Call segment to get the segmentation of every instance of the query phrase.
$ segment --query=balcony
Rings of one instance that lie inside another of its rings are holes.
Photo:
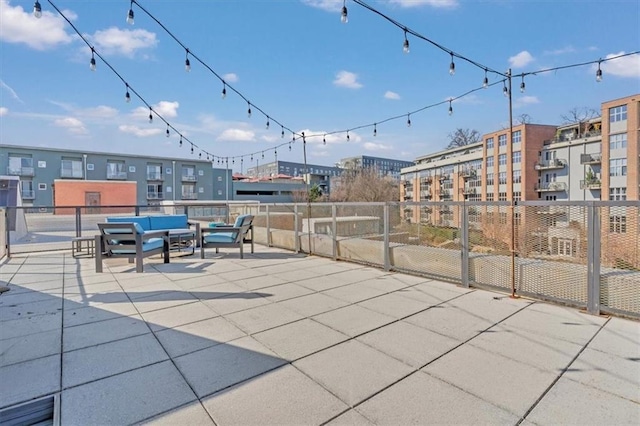
[[[197,181],[197,177],[194,175],[182,175],[182,176],[181,180],[184,182],[195,182]]]
[[[164,179],[162,173],[158,172],[147,172],[147,180],[152,181],[163,181]]]
[[[553,160],[540,161],[535,163],[534,168],[536,170],[560,169],[564,168],[566,164],[566,160],[556,159],[551,159]]]
[[[117,172],[111,171],[107,171],[107,175],[106,176],[107,180],[126,180],[128,176],[128,175],[126,171],[115,171]]]
[[[150,200],[160,200],[164,199],[163,193],[161,192],[148,192],[147,195],[147,199]]]
[[[464,195],[473,195],[479,193],[478,188],[476,187],[464,187],[462,192],[463,192]]]
[[[475,168],[465,168],[467,169],[463,169],[460,173],[460,176],[464,178],[465,180],[478,178],[477,177],[477,172]]]
[[[600,153],[595,153],[591,154],[581,154],[580,159],[580,164],[587,165],[594,165],[601,164],[602,160],[602,154]]]
[[[61,169],[61,170],[60,174],[61,178],[65,178],[82,179],[84,176],[82,170],[65,169]]]
[[[440,199],[443,200],[450,200],[452,197],[452,195],[450,191],[446,190],[441,190],[440,193]]]
[[[33,190],[26,190],[26,189],[21,191],[21,196],[23,200],[31,200],[35,199],[35,191]]]
[[[183,199],[181,200],[197,200],[198,198],[197,194],[195,193],[183,193],[181,198]]]
[[[451,180],[451,175],[449,174],[443,174],[438,177],[439,180],[442,184],[442,182]]]
[[[567,184],[562,182],[546,182],[535,185],[535,190],[539,192],[562,192],[567,190]]]
[[[426,185],[431,184],[433,179],[431,176],[426,176],[428,177],[421,177],[420,180],[420,184],[422,185]]]
[[[597,179],[593,178],[595,179],[581,180],[580,183],[580,188],[583,190],[600,190],[601,188],[601,181]]]
[[[9,175],[16,176],[33,177],[34,175],[34,168],[32,167],[13,167],[9,166],[7,169],[7,174]]]

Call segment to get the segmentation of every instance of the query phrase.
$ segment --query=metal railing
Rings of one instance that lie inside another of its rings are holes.
[[[162,192],[148,192],[147,195],[147,199],[152,200],[160,200],[164,199],[164,196]]]
[[[125,171],[107,171],[106,178],[112,180],[126,180],[129,174]]]
[[[561,159],[552,159],[550,160],[540,161],[535,163],[534,168],[536,170],[553,169],[557,169],[564,168],[566,164],[566,161]]]
[[[602,154],[600,153],[595,153],[591,154],[581,154],[580,159],[580,164],[600,164],[602,160]]]
[[[35,191],[33,190],[32,190],[25,189],[21,190],[21,196],[23,200],[30,199],[35,199]]]
[[[576,202],[520,201],[516,204],[508,202],[468,202],[327,203],[295,204],[218,203],[191,205],[187,202],[169,206],[81,206],[75,207],[7,208],[5,222],[8,255],[36,251],[57,249],[70,250],[72,237],[97,234],[97,224],[114,215],[187,214],[190,219],[206,224],[212,221],[233,222],[239,214],[254,214],[254,236],[256,243],[379,267],[387,270],[416,274],[468,286],[486,287],[584,308],[593,313],[606,312],[640,318],[640,207],[637,201],[588,201]]]
[[[555,192],[566,191],[567,189],[567,184],[563,182],[546,182],[542,183],[539,183],[535,185],[535,190],[537,191],[544,192],[542,191]]]
[[[32,167],[13,167],[9,166],[7,169],[7,173],[8,175],[21,176],[34,176],[34,168]]]
[[[147,172],[147,180],[163,181],[163,176],[161,172]]]
[[[598,179],[591,179],[587,180],[581,180],[580,183],[580,188],[584,190],[584,189],[597,190],[601,189],[601,181]]]

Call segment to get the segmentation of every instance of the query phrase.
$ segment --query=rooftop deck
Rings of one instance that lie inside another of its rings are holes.
[[[591,316],[577,310],[481,290],[467,289],[443,282],[256,245],[257,251],[240,260],[236,250],[218,255],[173,257],[169,265],[156,258],[146,259],[144,275],[124,260],[107,260],[104,273],[94,273],[94,259],[74,259],[69,252],[16,255],[0,266],[0,278],[11,290],[0,295],[0,410],[47,395],[56,395],[57,417],[62,425],[154,423],[161,424],[510,424],[637,424],[640,417],[640,323],[619,318]]]

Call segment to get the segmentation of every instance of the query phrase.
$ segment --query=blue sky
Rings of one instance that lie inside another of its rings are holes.
[[[403,31],[352,1],[347,1],[349,23],[340,23],[341,0],[246,0],[224,1],[186,0],[138,1],[194,53],[260,109],[294,131],[317,135],[374,123],[455,97],[481,86],[485,72],[456,58],[456,75],[449,76],[450,55],[409,35],[410,53],[403,53]],[[166,126],[159,118],[148,123],[148,109],[133,93],[131,104],[124,101],[125,85],[99,58],[95,73],[89,69],[90,50],[46,0],[41,0],[43,18],[32,17],[33,1],[0,0],[0,143],[190,158],[189,144],[179,147],[176,133],[166,137]],[[588,1],[426,0],[368,1],[371,6],[439,44],[492,69],[505,71],[511,66],[513,74],[590,61],[640,49],[640,3],[635,0]],[[198,147],[194,151],[235,158],[234,170],[240,171],[240,155],[244,169],[251,165],[250,153],[262,162],[275,159],[274,148],[292,139],[289,132],[282,140],[277,124],[266,129],[266,117],[253,108],[251,118],[247,117],[247,103],[231,91],[222,99],[222,83],[192,57],[190,73],[184,67],[186,52],[134,4],[135,25],[125,23],[129,0],[89,1],[57,0],[53,1],[102,55],[147,102]],[[411,160],[446,147],[448,134],[459,128],[473,128],[484,134],[504,127],[508,122],[508,106],[499,84],[453,102],[453,114],[448,116],[448,103],[411,116],[412,127],[407,127],[405,118],[376,126],[377,136],[371,127],[339,134],[307,139],[308,163],[331,165],[346,156],[362,154]],[[601,102],[640,92],[640,55],[603,63],[603,82],[596,83],[594,65],[528,76],[525,94],[518,90],[521,80],[514,78],[514,116],[528,114],[534,123],[561,124],[561,115],[575,107],[599,108]],[[303,161],[301,142],[276,149],[279,160]],[[490,83],[501,78],[489,74]]]

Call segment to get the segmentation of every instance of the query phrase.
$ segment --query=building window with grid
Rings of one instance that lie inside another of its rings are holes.
[[[15,155],[9,154],[8,161],[9,159],[9,165],[7,170],[7,174],[11,175],[24,176],[34,176],[33,159],[29,156]]]
[[[517,201],[515,202],[521,201],[521,192],[519,191],[515,192],[513,192],[512,197],[513,201]]]
[[[147,180],[162,180],[162,164],[147,164]]]
[[[506,154],[500,154],[498,157],[498,163],[500,166],[508,164],[507,163],[507,158]]]
[[[147,199],[152,200],[162,200],[163,198],[163,185],[161,184],[148,184],[147,187]]]
[[[498,178],[499,184],[506,184],[507,182],[507,173],[505,172],[499,172],[498,174]]]
[[[618,188],[610,188],[609,195],[609,200],[614,201],[623,201],[627,199],[626,192],[626,187],[620,187]]]
[[[627,158],[621,158],[619,159],[610,159],[610,167],[609,176],[627,176]]]
[[[609,109],[609,115],[610,121],[611,123],[616,122],[623,121],[627,120],[627,105],[624,105],[615,107]]]
[[[521,143],[521,132],[519,129],[518,131],[514,131],[512,134],[512,144]]]
[[[61,177],[66,178],[83,178],[84,175],[83,170],[83,163],[82,159],[78,158],[63,158],[61,164]]]
[[[193,200],[197,199],[197,194],[195,189],[196,187],[194,182],[193,184],[187,183],[183,183],[182,188],[181,195],[183,200]]]
[[[23,200],[31,200],[35,199],[35,195],[34,184],[32,180],[20,180],[20,190],[21,196]]]
[[[621,149],[625,149],[627,146],[627,134],[625,133],[620,133],[622,134],[618,134],[610,135],[610,150]]]
[[[127,175],[126,166],[124,161],[114,161],[108,160],[107,165],[106,178],[112,180],[110,179],[117,180],[122,180],[127,179]]]
[[[487,193],[486,198],[487,201],[493,202],[494,200],[494,194],[492,193]]]
[[[521,170],[513,170],[513,183],[516,184],[521,183],[521,178],[522,180],[521,174]]]
[[[493,149],[494,147],[494,140],[492,136],[491,138],[487,138],[486,143],[486,148],[489,149]]]
[[[499,194],[498,201],[507,201],[507,193],[505,192],[500,192]]]
[[[487,156],[486,163],[487,168],[495,166],[494,165],[494,157],[492,156],[488,157]]]
[[[512,153],[512,163],[521,163],[521,151],[516,151]]]
[[[626,216],[620,215],[613,215],[609,217],[609,231],[612,233],[626,233]]]
[[[498,143],[499,147],[506,146],[507,144],[507,139],[506,134],[504,134],[498,136]]]
[[[487,185],[494,185],[494,174],[492,173],[487,173],[486,178]]]

